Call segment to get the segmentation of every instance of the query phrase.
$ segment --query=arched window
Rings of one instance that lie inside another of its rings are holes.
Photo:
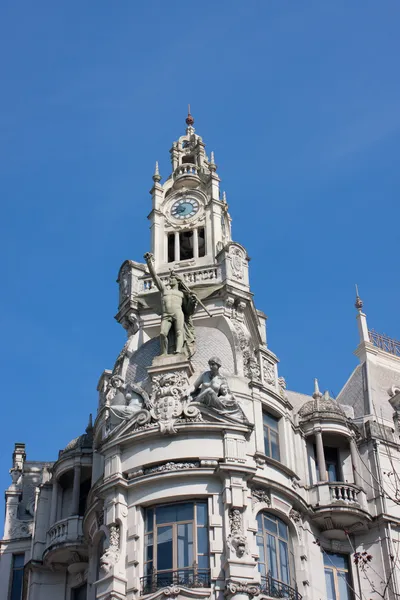
[[[270,577],[278,581],[291,586],[295,585],[293,578],[294,572],[293,564],[294,564],[292,547],[287,524],[280,518],[268,512],[260,512],[257,517],[258,528],[257,535],[257,544],[259,552],[259,558],[258,567],[262,578]]]

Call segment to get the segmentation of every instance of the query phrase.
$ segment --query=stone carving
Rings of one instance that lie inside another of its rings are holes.
[[[130,297],[131,291],[130,267],[127,263],[122,269],[119,279],[120,289],[119,287],[120,295],[120,306],[126,298]]]
[[[260,587],[257,584],[245,581],[230,581],[226,583],[225,596],[232,596],[238,594],[247,594],[251,598],[259,595],[260,591]]]
[[[270,493],[268,492],[264,489],[257,489],[253,488],[251,489],[251,493],[253,504],[253,505],[257,503],[266,503],[270,507],[271,503]]]
[[[168,597],[174,597],[178,596],[181,592],[181,588],[175,585],[172,585],[167,587],[162,590],[164,595]]]
[[[253,348],[251,344],[250,338],[244,326],[235,318],[232,322],[236,332],[238,340],[239,349],[242,355],[244,374],[245,376],[250,378],[249,364],[250,358],[254,357],[254,353]]]
[[[31,537],[33,530],[33,521],[24,521],[14,518],[9,520],[8,535],[7,537],[11,539],[26,537]],[[6,538],[6,532],[4,537]]]
[[[180,416],[183,415],[188,418],[193,418],[197,417],[199,413],[199,409],[194,406],[190,406],[183,390],[188,387],[188,379],[186,373],[179,371],[156,375],[153,378],[153,390],[150,413],[152,418],[159,423],[160,433],[176,433],[175,423]]]
[[[263,374],[264,382],[270,385],[274,385],[275,383],[275,371],[274,364],[268,360],[264,355],[262,358]]]
[[[124,360],[125,358],[129,358],[132,354],[129,350],[131,339],[129,338],[126,342],[124,346],[118,356],[114,365],[112,373],[113,376],[122,376],[122,371]]]
[[[255,356],[250,356],[247,362],[246,369],[246,373],[245,371],[246,376],[250,378],[251,381],[256,382],[260,382],[261,380],[261,370],[258,361]]]
[[[231,552],[235,553],[238,558],[242,558],[246,554],[248,553],[248,547],[247,538],[243,532],[243,519],[241,511],[237,509],[233,509],[229,512],[230,532],[227,541],[228,546]]]
[[[120,556],[120,532],[118,524],[113,523],[109,527],[109,546],[102,555],[100,559],[100,568],[103,575],[107,575],[118,561]]]
[[[111,428],[117,425],[122,421],[135,417],[138,424],[142,425],[150,421],[150,412],[144,408],[150,409],[150,402],[146,392],[141,388],[133,384],[125,384],[123,378],[119,375],[113,375],[110,379],[108,389],[106,393],[106,401],[107,413],[106,417],[107,423],[107,427]]]
[[[245,424],[249,423],[242,409],[230,390],[226,378],[219,373],[221,366],[221,360],[217,357],[212,357],[209,361],[210,370],[201,374],[194,384],[187,389],[186,396],[190,397],[199,405],[202,412],[206,408],[211,414],[232,421]]]
[[[161,355],[167,355],[172,346],[175,354],[185,353],[189,358],[195,353],[195,331],[192,318],[196,308],[198,300],[194,293],[187,287],[182,278],[171,271],[167,287],[156,273],[154,266],[154,256],[150,253],[146,253],[144,257],[147,263],[150,274],[156,286],[161,294],[162,312],[160,338]]]
[[[286,398],[286,388],[287,386],[285,378],[281,376],[282,377],[278,377],[278,380],[279,392],[282,398]]]
[[[244,279],[244,269],[243,264],[244,256],[243,251],[239,248],[235,246],[231,246],[230,249],[231,264],[232,270],[232,274],[233,278],[240,280]]]
[[[289,518],[293,520],[294,522],[298,523],[302,521],[302,516],[300,512],[292,508],[289,513]]]
[[[145,469],[144,470],[144,474],[148,474],[162,472],[180,470],[184,469],[188,469],[199,468],[200,465],[199,462],[183,462],[179,463],[175,462],[168,462],[168,463]]]

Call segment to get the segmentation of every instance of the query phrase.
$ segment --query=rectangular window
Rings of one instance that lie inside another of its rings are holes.
[[[23,573],[24,563],[24,554],[14,554],[12,564],[12,576],[11,589],[10,600],[21,600],[22,596]]]
[[[189,231],[184,231],[179,234],[180,244],[180,260],[185,260],[192,259],[194,256],[193,240],[194,242],[193,230]]]
[[[351,580],[349,569],[349,561],[348,556],[341,554],[337,554],[328,552],[324,552],[324,565],[327,596],[327,600],[353,600]]]
[[[145,516],[145,561],[143,593],[174,583],[196,587],[207,587],[209,576],[208,508],[207,502],[185,502],[160,506],[147,509]]]
[[[174,262],[175,258],[175,234],[173,233],[169,233],[167,238],[168,242],[168,262]]]
[[[204,227],[202,227],[198,229],[198,256],[200,257],[204,257],[205,255],[205,231]]]
[[[279,423],[279,419],[264,411],[263,414],[264,442],[264,449],[265,455],[270,457],[279,461],[280,460],[279,437],[279,431],[278,427]]]

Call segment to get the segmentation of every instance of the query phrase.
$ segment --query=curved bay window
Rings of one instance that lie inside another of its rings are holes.
[[[294,570],[294,559],[292,547],[287,524],[277,516],[267,512],[260,512],[257,517],[258,528],[257,535],[257,543],[259,554],[258,568],[261,574],[262,588],[269,595],[280,597],[300,598],[295,589]]]
[[[150,593],[160,588],[173,584],[178,584],[188,587],[209,587],[209,581],[208,509],[207,501],[195,501],[169,504],[146,509],[145,514],[145,549],[144,576],[142,580],[142,594]]]

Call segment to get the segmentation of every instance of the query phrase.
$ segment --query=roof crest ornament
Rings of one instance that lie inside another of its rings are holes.
[[[363,307],[363,302],[360,297],[359,295],[358,286],[359,285],[355,284],[356,292],[356,296],[355,307],[360,313]]]
[[[188,114],[186,120],[186,125],[187,123],[188,127],[192,127],[194,123],[194,118],[191,114],[190,109],[190,104],[188,104]]]

